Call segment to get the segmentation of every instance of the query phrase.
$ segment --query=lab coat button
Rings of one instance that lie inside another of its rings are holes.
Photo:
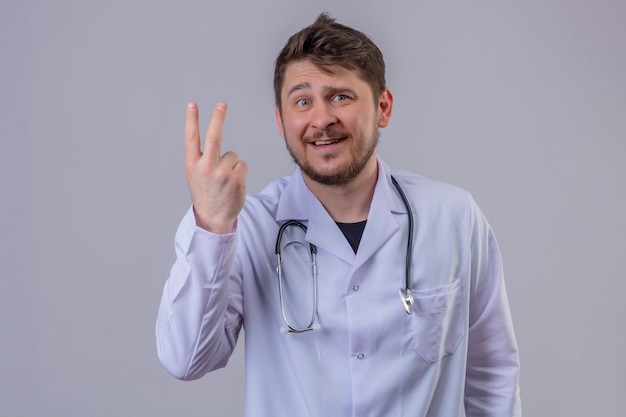
[[[358,353],[357,356],[358,359],[360,360],[364,359],[365,356],[364,353]]]
[[[359,285],[356,285],[356,283],[352,288],[354,292],[360,291],[358,290],[360,289]]]

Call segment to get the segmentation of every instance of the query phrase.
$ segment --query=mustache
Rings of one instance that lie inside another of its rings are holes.
[[[328,138],[341,138],[349,136],[349,133],[344,129],[340,127],[336,126],[329,126],[327,128],[315,131],[313,134],[304,138],[306,140],[317,140],[325,137]]]

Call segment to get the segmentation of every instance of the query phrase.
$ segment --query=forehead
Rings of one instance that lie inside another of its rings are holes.
[[[332,65],[321,68],[306,59],[289,63],[286,68],[284,77],[284,81],[281,94],[288,95],[294,88],[301,89],[312,89],[328,87],[337,88],[368,88],[367,83],[363,80],[358,71],[350,70],[339,65]]]

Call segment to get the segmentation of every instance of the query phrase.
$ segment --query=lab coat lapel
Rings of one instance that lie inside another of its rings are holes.
[[[298,167],[291,177],[280,198],[278,205],[276,219],[280,223],[293,219],[304,222],[307,226],[307,232],[306,237],[307,241],[351,264],[354,263],[355,255],[346,239],[334,221],[314,194],[308,188],[304,182]]]
[[[406,209],[395,191],[391,182],[389,168],[379,160],[379,174],[377,183],[370,209],[366,226],[357,253],[354,268],[355,271],[362,265],[382,246],[396,233],[400,230],[400,225],[394,215],[394,213],[406,213]]]

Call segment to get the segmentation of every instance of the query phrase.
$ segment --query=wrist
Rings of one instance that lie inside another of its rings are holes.
[[[217,219],[206,219],[199,215],[197,210],[195,206],[193,206],[193,210],[195,221],[196,226],[202,229],[215,234],[227,234],[232,233],[235,229],[236,219],[232,220],[227,220],[221,221]]]

